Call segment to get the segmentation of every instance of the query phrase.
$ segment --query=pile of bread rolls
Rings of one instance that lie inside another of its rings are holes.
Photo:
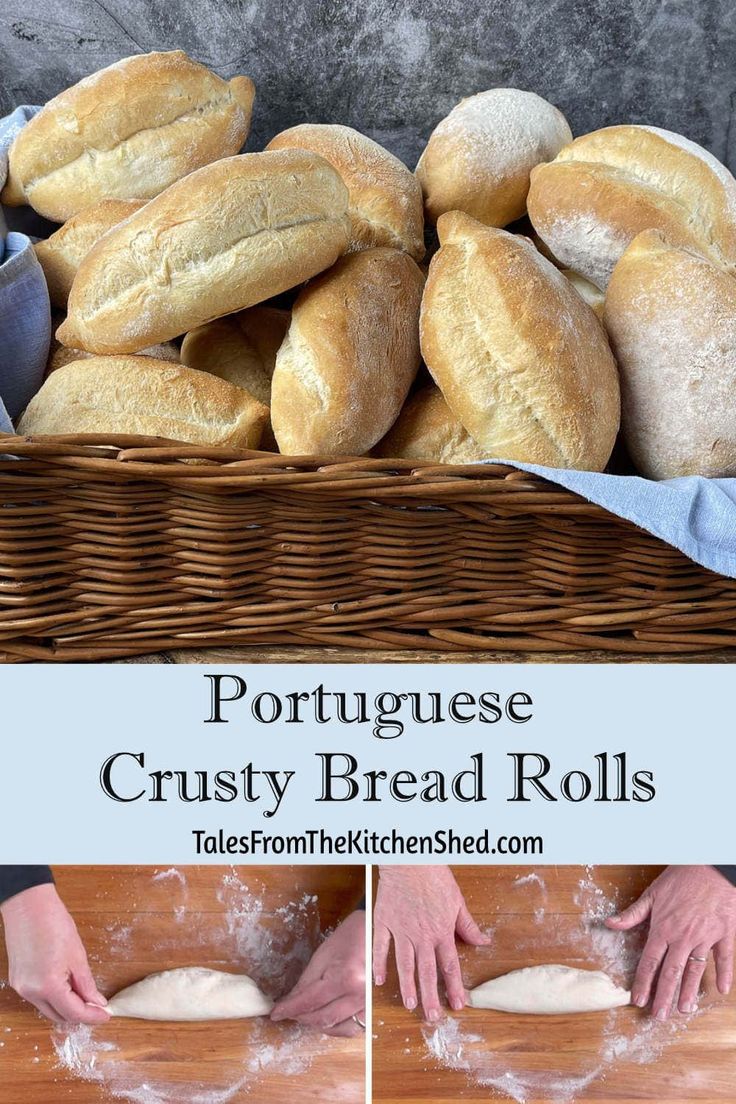
[[[687,139],[652,126],[613,126],[574,139],[561,111],[531,92],[500,88],[468,97],[436,126],[413,173],[387,150],[346,125],[298,125],[275,136],[263,152],[242,154],[254,101],[254,84],[244,76],[225,82],[179,51],[126,58],[50,100],[12,142],[3,204],[28,204],[61,227],[36,247],[54,309],[62,313],[45,382],[18,423],[23,434],[140,433],[193,443],[277,450],[290,456],[379,456],[460,464],[491,457],[569,468],[604,470],[620,429],[638,472],[657,479],[689,474],[736,475],[736,180],[713,156]],[[435,252],[425,269],[425,222],[436,227]]]

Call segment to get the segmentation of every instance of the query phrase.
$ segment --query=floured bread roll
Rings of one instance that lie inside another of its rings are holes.
[[[125,58],[88,77],[49,101],[42,110],[23,127],[10,147],[8,179],[0,197],[4,204],[15,206],[26,203],[50,220],[62,222],[103,199],[151,199],[182,177],[207,164],[239,152],[247,138],[255,89],[248,77],[235,77],[227,83],[181,51],[156,52]]]
[[[454,415],[483,450],[499,459],[533,462],[560,468],[603,470],[610,456],[619,426],[619,387],[616,366],[603,329],[595,315],[563,275],[523,237],[487,227],[459,212],[443,215],[438,222],[440,249],[432,260],[421,310],[421,346],[425,361]]]
[[[694,248],[731,270],[736,266],[736,182],[730,172],[705,149],[677,134],[654,127],[628,125],[605,128],[573,140],[551,163],[533,169],[527,206],[534,228],[560,263],[574,270],[604,290],[616,263],[638,232],[656,228],[674,245]]]
[[[104,234],[143,206],[143,201],[105,200],[79,212],[46,239],[35,243],[34,249],[45,275],[52,306],[64,310],[67,305],[68,296],[79,265],[84,257]]]
[[[416,173],[424,193],[427,216],[434,222],[445,212],[456,210],[465,212],[487,225],[503,227],[524,215],[531,170],[540,163],[551,160],[572,137],[567,121],[558,109],[534,93],[512,88],[495,88],[462,100],[433,131],[416,167]]]
[[[451,411],[439,388],[431,384],[422,388],[407,400],[397,420],[387,434],[374,450],[375,455],[382,457],[460,464],[469,463],[486,458],[488,454],[474,441]]]
[[[622,425],[627,447],[638,470],[653,480],[696,474],[736,477],[736,278],[696,252],[671,246],[655,231],[646,231],[636,237],[615,267],[606,295],[605,322],[620,366],[622,393]]]
[[[26,409],[18,425],[18,433],[31,435],[96,434],[103,440],[105,434],[139,434],[195,444],[258,448],[269,410],[245,391],[209,374],[141,355],[116,357],[93,357],[66,364],[49,375]]]
[[[630,992],[617,986],[604,972],[578,969],[560,965],[541,965],[513,971],[479,985],[467,994],[470,1007],[525,1014],[566,1014],[602,1011],[629,1005],[631,1000]]]
[[[348,189],[351,224],[350,251],[384,245],[406,251],[418,262],[424,255],[422,190],[417,178],[399,159],[370,138],[347,126],[320,124],[302,124],[283,131],[270,141],[266,149],[300,148],[311,150],[325,158],[340,174]]]
[[[257,306],[202,325],[185,336],[181,349],[181,362],[193,368],[209,372],[248,391],[264,404],[270,405],[271,382],[278,352],[289,328],[290,312],[272,307]]]
[[[51,346],[46,369],[47,375],[70,363],[75,361],[94,358],[95,354],[88,353],[82,350],[69,348],[59,343],[54,337],[51,342]],[[162,344],[148,347],[133,355],[150,357],[160,361],[165,361],[176,364],[180,362],[178,347],[172,341]]]
[[[198,967],[171,970],[151,975],[117,993],[107,1004],[106,1009],[111,1016],[170,1022],[225,1020],[268,1015],[273,1007],[273,1001],[261,991],[255,981],[246,975],[229,973]]]
[[[282,454],[361,455],[368,452],[393,424],[405,400],[419,366],[418,317],[424,278],[416,263],[405,253],[385,247],[345,255],[333,268],[308,284],[294,304],[289,332],[278,353],[272,382],[271,413],[273,430]]]
[[[297,285],[331,265],[347,248],[350,224],[347,213],[347,189],[335,169],[315,153],[295,149],[243,155],[218,161],[180,180],[104,236],[81,262],[69,298],[67,319],[57,334],[64,344],[96,353],[127,353],[174,338],[210,320],[252,306]]]

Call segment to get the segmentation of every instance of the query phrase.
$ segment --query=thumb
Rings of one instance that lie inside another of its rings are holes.
[[[72,974],[72,979],[73,989],[85,1003],[104,1008],[108,1004],[107,1000],[98,990],[95,982],[88,965],[85,964],[76,968]]]
[[[640,925],[651,913],[653,902],[651,895],[646,891],[639,899],[621,913],[615,916],[610,917],[605,920],[605,925],[612,929],[625,931]]]
[[[464,901],[460,908],[456,921],[456,932],[465,943],[476,946],[486,945],[492,941],[492,937],[484,934],[480,929],[472,917]]]

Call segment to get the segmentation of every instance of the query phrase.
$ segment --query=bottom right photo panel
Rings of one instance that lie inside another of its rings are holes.
[[[681,1102],[736,1101],[731,1056],[736,1035],[736,1001],[732,993],[735,868],[724,866],[549,866],[431,865],[374,868],[373,1099],[384,1104],[501,1098],[528,1104],[597,1100]]]

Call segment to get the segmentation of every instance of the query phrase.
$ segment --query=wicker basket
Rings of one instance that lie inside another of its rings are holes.
[[[366,459],[336,461],[194,447],[123,435],[102,445],[91,436],[34,438],[0,437],[0,468],[0,654],[16,660],[99,660],[180,647],[305,644],[384,649],[555,651],[607,650],[635,653],[703,652],[736,644],[736,582],[705,570],[648,533],[542,480],[499,465],[441,466]]]

